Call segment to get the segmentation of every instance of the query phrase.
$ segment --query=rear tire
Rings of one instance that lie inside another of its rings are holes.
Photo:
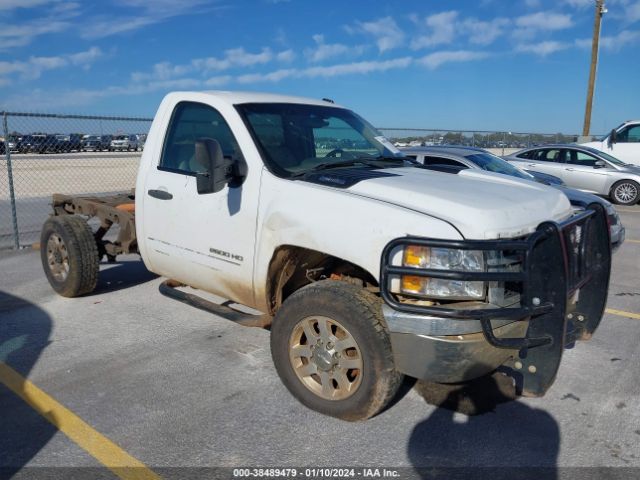
[[[609,196],[613,203],[621,205],[635,205],[640,199],[640,185],[636,182],[632,180],[622,180],[615,183],[612,187]]]
[[[395,370],[389,336],[381,313],[381,299],[360,287],[340,281],[325,280],[310,284],[292,294],[284,303],[274,318],[271,331],[271,352],[276,369],[282,381],[292,395],[309,408],[327,415],[350,421],[365,420],[380,412],[395,395],[404,376]]]
[[[50,217],[45,223],[42,230],[40,247],[42,265],[48,280],[53,289],[63,297],[75,297],[92,292],[97,284],[99,268],[99,261],[97,245],[91,229],[85,220],[78,216],[68,215]]]

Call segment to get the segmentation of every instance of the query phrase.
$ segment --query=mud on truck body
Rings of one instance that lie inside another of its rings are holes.
[[[266,94],[231,92],[176,92],[165,97],[154,119],[141,160],[135,194],[106,197],[53,196],[53,213],[42,230],[41,253],[45,272],[54,289],[64,296],[88,295],[96,286],[100,258],[138,252],[149,270],[170,279],[160,290],[184,284],[262,311],[267,321],[249,322],[238,311],[227,317],[246,325],[270,325],[272,357],[281,380],[296,398],[312,409],[347,420],[362,420],[377,414],[394,396],[404,375],[441,383],[459,383],[485,375],[502,366],[511,371],[522,395],[543,396],[555,379],[565,347],[594,334],[605,309],[611,263],[611,251],[606,213],[597,205],[576,214],[563,194],[545,186],[473,171],[433,171],[407,158],[358,115],[331,102]],[[202,308],[207,303],[181,291],[176,296]],[[115,222],[121,226],[116,240],[106,241],[104,236]],[[84,217],[99,217],[101,227],[91,230]],[[224,315],[219,306],[210,305],[212,311]]]

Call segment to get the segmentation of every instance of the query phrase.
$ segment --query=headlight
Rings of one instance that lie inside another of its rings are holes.
[[[403,266],[408,267],[466,272],[485,272],[485,263],[484,256],[482,251],[408,245],[403,251]],[[409,275],[402,275],[401,280],[401,293],[429,297],[444,298],[452,300],[475,300],[484,298],[486,289],[485,282],[475,281],[450,280]]]

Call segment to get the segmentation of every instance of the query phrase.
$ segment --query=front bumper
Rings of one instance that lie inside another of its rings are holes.
[[[383,253],[380,285],[385,304],[383,311],[389,329],[396,366],[400,371],[418,378],[445,383],[469,380],[490,372],[512,357],[516,357],[522,393],[533,396],[543,395],[554,381],[565,346],[589,338],[598,326],[605,309],[611,264],[611,247],[606,213],[601,207],[595,206],[561,223],[549,222],[541,224],[535,232],[524,240],[454,241],[406,237],[389,242]],[[521,284],[520,302],[516,307],[469,309],[419,305],[402,302],[390,289],[392,279],[404,274],[455,280],[506,282]],[[458,272],[410,268],[391,265],[392,253],[408,244],[461,249],[521,252],[522,266],[520,272]]]

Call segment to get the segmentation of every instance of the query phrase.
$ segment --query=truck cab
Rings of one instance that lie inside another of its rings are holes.
[[[640,166],[640,120],[629,120],[614,128],[609,134],[597,141],[586,143],[582,145],[588,146],[609,154],[628,164],[636,165]]]

